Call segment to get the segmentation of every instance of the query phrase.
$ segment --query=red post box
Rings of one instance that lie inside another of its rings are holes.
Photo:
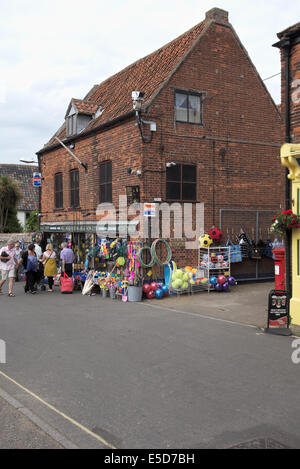
[[[273,249],[272,251],[275,257],[275,290],[285,290],[285,249],[283,248],[279,248],[277,249]]]

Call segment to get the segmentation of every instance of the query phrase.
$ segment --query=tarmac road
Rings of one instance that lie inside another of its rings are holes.
[[[293,364],[291,360],[293,338],[270,336],[253,327],[213,314],[211,306],[219,297],[211,297],[209,314],[205,314],[207,296],[198,295],[192,298],[194,307],[189,312],[187,300],[177,299],[175,311],[173,300],[138,303],[124,303],[98,297],[82,297],[80,293],[62,295],[58,292],[24,296],[18,284],[16,298],[1,297],[0,314],[0,338],[7,343],[7,363],[0,365],[0,397],[8,394],[45,425],[43,431],[50,435],[45,447],[69,446],[84,448],[225,448],[256,439],[271,439],[287,447],[300,448],[300,413],[298,399],[300,365]],[[242,310],[243,298],[236,293],[234,302],[240,301]],[[26,447],[20,435],[18,447]],[[0,413],[0,428],[6,416]],[[200,307],[195,312],[197,300]]]

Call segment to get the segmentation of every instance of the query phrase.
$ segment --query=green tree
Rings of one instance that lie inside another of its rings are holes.
[[[17,182],[11,179],[7,176],[0,175],[0,232],[4,232],[7,231],[7,226],[9,214],[11,210],[16,209],[18,201],[22,198],[22,195]]]
[[[37,231],[39,226],[38,216],[38,212],[39,211],[35,210],[33,211],[32,211],[26,220],[25,227],[26,232],[35,232]]]
[[[23,232],[23,229],[17,217],[17,209],[13,208],[14,209],[9,209],[6,227],[5,226],[4,232],[9,233],[18,233]]]

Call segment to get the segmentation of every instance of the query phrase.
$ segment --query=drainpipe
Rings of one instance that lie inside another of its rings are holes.
[[[284,39],[283,45],[284,63],[285,101],[285,143],[291,143],[290,122],[290,54],[291,46],[289,37]],[[286,242],[285,262],[286,274],[286,288],[287,292],[290,297],[292,296],[291,275],[291,232],[287,229]],[[286,167],[285,188],[285,200],[286,210],[291,209],[291,182],[288,177],[289,171]]]

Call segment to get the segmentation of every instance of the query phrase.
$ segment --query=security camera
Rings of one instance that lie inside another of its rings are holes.
[[[145,95],[145,93],[138,91],[133,91],[132,94],[132,100],[134,101],[139,100],[143,100],[143,99]]]
[[[142,104],[143,98],[144,100],[145,93],[138,91],[133,91],[132,94],[133,108],[136,112],[137,111],[141,110]]]

